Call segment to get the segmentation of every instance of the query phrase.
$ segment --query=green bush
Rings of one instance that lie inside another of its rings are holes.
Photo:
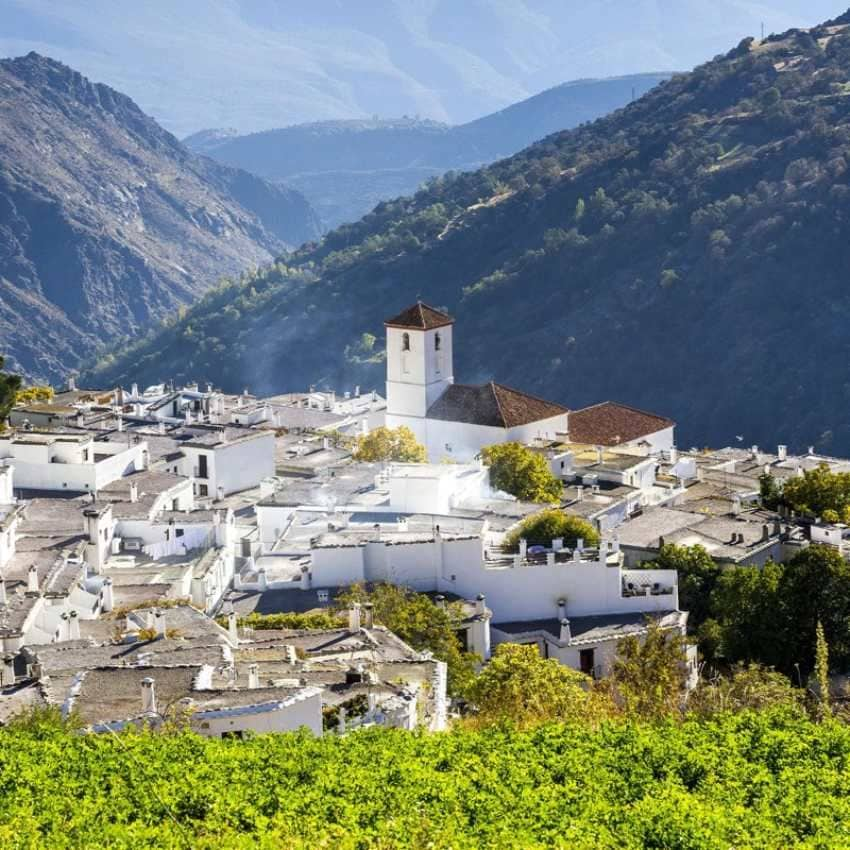
[[[505,547],[512,552],[518,551],[520,539],[525,539],[529,545],[539,545],[550,547],[553,539],[563,538],[565,547],[573,548],[580,537],[586,546],[591,547],[598,545],[600,537],[594,526],[582,518],[567,514],[556,508],[551,508],[532,515],[523,520],[517,527],[505,536]]]

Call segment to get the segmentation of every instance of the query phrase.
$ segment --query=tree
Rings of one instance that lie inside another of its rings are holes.
[[[684,640],[678,632],[663,629],[656,621],[651,620],[643,637],[630,635],[619,642],[611,677],[615,692],[628,717],[652,720],[679,713],[681,709],[685,682],[685,655]]]
[[[498,646],[486,667],[477,675],[468,692],[469,700],[477,708],[476,722],[486,724],[508,721],[522,727],[529,726],[549,721],[572,721],[587,718],[591,702],[588,677],[565,666],[555,659],[542,659],[536,645],[504,643]]]
[[[54,396],[54,391],[52,387],[47,385],[34,385],[19,390],[16,394],[16,403],[50,402]]]
[[[423,463],[427,461],[426,449],[417,441],[413,432],[407,426],[400,426],[394,429],[381,426],[357,439],[353,454],[354,460],[369,462],[406,462]]]
[[[764,507],[770,510],[775,510],[781,501],[782,491],[776,480],[776,478],[769,473],[766,472],[759,476],[759,483],[761,502]]]
[[[0,429],[3,427],[6,420],[12,407],[16,401],[17,394],[21,386],[21,377],[15,374],[3,372],[5,358],[0,354]]]
[[[551,472],[543,456],[516,442],[510,442],[486,447],[481,452],[484,463],[490,467],[490,482],[493,487],[508,493],[523,501],[558,503],[562,493],[562,484]]]
[[[793,686],[788,677],[772,669],[756,664],[735,666],[727,676],[717,676],[712,681],[702,681],[688,699],[688,712],[703,716],[750,710],[761,710],[780,707],[802,713],[803,700],[801,691]]]
[[[452,603],[443,607],[436,605],[427,595],[386,583],[380,583],[368,589],[363,585],[354,585],[337,598],[338,605],[344,609],[354,602],[372,602],[374,620],[396,634],[413,648],[420,651],[431,651],[437,659],[446,662],[448,670],[448,687],[451,694],[458,696],[463,695],[472,678],[475,666],[480,660],[476,655],[464,651],[460,643],[457,632],[464,618],[460,603]]]
[[[826,464],[820,464],[816,469],[804,471],[803,475],[788,479],[783,486],[782,499],[788,507],[799,513],[821,516],[827,510],[833,511],[842,516],[850,505],[850,473],[844,472],[832,473]]]
[[[588,547],[598,546],[600,535],[593,525],[582,518],[567,514],[558,508],[552,508],[541,511],[526,518],[512,531],[505,536],[505,546],[509,551],[518,552],[520,539],[525,539],[529,545],[541,545],[549,547],[554,539],[563,538],[565,545],[571,548],[575,546],[578,539],[582,539]]]
[[[692,631],[696,631],[710,615],[710,598],[721,572],[720,567],[702,546],[680,546],[673,544],[666,544],[661,547],[657,559],[641,565],[650,568],[676,570],[678,575],[679,598],[680,608],[689,612],[688,624]]]

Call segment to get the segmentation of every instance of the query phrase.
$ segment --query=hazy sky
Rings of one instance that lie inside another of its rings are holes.
[[[59,0],[0,0],[0,55],[11,56],[34,50],[61,60],[91,77],[129,94],[146,111],[179,136],[207,127],[234,127],[243,132],[320,119],[415,114],[451,122],[470,120],[566,80],[660,70],[684,70],[727,50],[749,35],[758,36],[762,21],[768,33],[809,26],[845,12],[847,0],[570,0]]]

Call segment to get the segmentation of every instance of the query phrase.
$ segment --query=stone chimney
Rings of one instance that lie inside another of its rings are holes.
[[[68,391],[75,392],[77,388],[76,385],[76,381],[74,376],[69,376],[67,384]]]
[[[157,713],[155,689],[155,679],[148,677],[141,680],[142,713]]]
[[[297,654],[295,646],[291,644],[287,644],[285,647],[286,658],[286,662],[293,665],[297,663]]]
[[[566,617],[566,599],[562,598],[557,601],[558,611],[558,619],[562,622]]]
[[[3,657],[3,664],[0,684],[4,687],[15,685],[16,677],[14,666],[14,655],[8,654]]]
[[[348,618],[348,626],[350,632],[359,631],[361,624],[361,607],[359,603],[355,602],[349,607]]]
[[[157,610],[154,615],[155,627],[157,636],[163,638],[166,636],[166,621],[165,612],[161,610]]]
[[[112,578],[106,578],[101,589],[101,608],[102,612],[107,613],[112,612],[114,605],[113,582]]]
[[[138,503],[138,484],[134,481],[129,483],[129,501],[132,503]]]
[[[365,628],[370,629],[374,627],[374,607],[372,602],[368,602],[363,605],[363,624]]]
[[[139,396],[138,386],[137,383],[133,383],[131,386],[131,394],[134,398]]]
[[[69,640],[80,640],[80,631],[79,616],[77,610],[71,610],[69,613]]]
[[[676,446],[672,446],[670,450],[669,457],[669,461],[671,465],[675,465],[679,459],[679,454],[678,450]]]
[[[603,448],[600,446],[596,446],[596,463],[600,464],[603,463]]]
[[[527,557],[527,541],[524,537],[519,540],[519,555],[521,560],[525,560]]]
[[[309,565],[304,565],[301,567],[300,584],[300,590],[309,590],[311,587],[311,578]]]
[[[567,618],[562,618],[560,621],[560,642],[568,644],[571,642],[571,634],[570,623]]]
[[[486,600],[485,595],[479,593],[476,598],[475,605],[475,611],[476,615],[482,615],[486,613]]]
[[[259,674],[259,666],[257,663],[253,663],[248,666],[248,689],[257,689],[260,687]]]
[[[39,594],[39,585],[37,567],[34,564],[29,567],[27,575],[27,594]]]
[[[258,570],[258,584],[260,592],[265,592],[268,587],[267,577],[265,568],[261,566]]]
[[[780,444],[777,448],[777,455],[780,462],[787,460],[787,445]]]
[[[236,611],[231,610],[228,615],[228,635],[231,642],[234,646],[238,644],[238,621]]]
[[[446,605],[446,600],[445,595],[439,594],[435,598],[435,605],[441,609],[445,609]]]
[[[579,503],[583,501],[584,493],[584,487],[581,485],[576,485],[576,499]]]
[[[4,605],[8,604],[8,600],[5,586],[5,582],[2,576],[0,576],[0,605]]]

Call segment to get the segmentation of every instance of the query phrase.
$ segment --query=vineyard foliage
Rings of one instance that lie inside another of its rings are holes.
[[[547,725],[524,733],[504,727],[427,735],[377,729],[316,739],[304,734],[258,736],[245,741],[205,739],[188,732],[79,735],[55,722],[33,721],[0,731],[0,847],[9,848],[107,847],[112,848],[335,848],[453,848],[459,850],[518,848],[717,850],[732,848],[845,848],[850,845],[850,728],[832,720],[817,724],[792,711],[772,710],[656,724],[606,723],[598,727]]]

